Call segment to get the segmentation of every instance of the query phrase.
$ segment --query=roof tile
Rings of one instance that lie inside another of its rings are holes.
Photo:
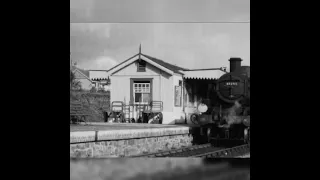
[[[182,70],[181,71],[185,70],[189,70],[188,69],[177,66],[169,63],[165,62],[162,60],[149,56],[150,55],[140,54],[142,55],[156,63],[176,73],[180,73],[180,74],[182,73],[178,71]]]

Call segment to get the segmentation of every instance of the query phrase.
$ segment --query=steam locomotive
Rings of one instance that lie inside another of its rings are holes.
[[[218,79],[216,85],[215,94],[218,96],[217,101],[211,113],[212,115],[212,122],[203,126],[206,131],[205,137],[206,136],[210,142],[216,143],[216,147],[223,140],[231,141],[242,144],[245,143],[250,143],[250,66],[241,66],[241,58],[230,58],[230,72],[223,75]]]

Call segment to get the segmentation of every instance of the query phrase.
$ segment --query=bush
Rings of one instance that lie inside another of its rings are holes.
[[[90,92],[95,93],[93,92],[97,92],[97,89],[93,86],[90,90]]]
[[[104,88],[99,88],[97,92],[103,93],[107,92],[107,90],[106,92]]]
[[[81,86],[81,82],[77,80],[76,79],[75,75],[70,69],[70,90],[80,90],[80,92],[82,88]]]
[[[103,122],[104,120],[103,112],[106,111],[110,111],[110,93],[87,92],[84,91],[71,91],[70,94],[70,102],[76,101],[80,101],[83,105],[85,109],[86,112],[92,115],[92,117],[88,116],[88,120],[92,122]]]

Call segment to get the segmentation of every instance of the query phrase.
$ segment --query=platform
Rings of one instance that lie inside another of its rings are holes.
[[[83,131],[95,131],[114,130],[133,129],[144,129],[159,128],[163,128],[190,127],[190,125],[180,124],[182,125],[170,125],[158,124],[154,124],[134,123],[91,123],[88,125],[83,125],[85,124],[77,125],[70,125],[70,132]]]
[[[128,123],[91,123],[88,125],[70,125],[70,157],[123,157],[142,154],[145,153],[151,153],[165,150],[169,150],[173,148],[178,148],[191,146],[193,141],[192,128],[185,125],[174,125],[152,124]]]
[[[92,123],[89,125],[70,125],[70,143],[76,143],[97,141],[108,140],[117,140],[138,138],[142,138],[162,136],[171,135],[188,134],[191,128],[187,126],[179,125],[172,125],[150,124],[126,123]]]

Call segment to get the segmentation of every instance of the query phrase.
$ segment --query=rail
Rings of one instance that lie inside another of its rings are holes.
[[[208,144],[198,145],[189,147],[179,148],[181,149],[176,149],[154,153],[140,155],[132,156],[130,157],[207,157],[211,158],[226,157],[237,157],[245,155],[249,153],[250,153],[250,144],[242,145],[229,148],[217,147],[213,147],[210,143]]]

